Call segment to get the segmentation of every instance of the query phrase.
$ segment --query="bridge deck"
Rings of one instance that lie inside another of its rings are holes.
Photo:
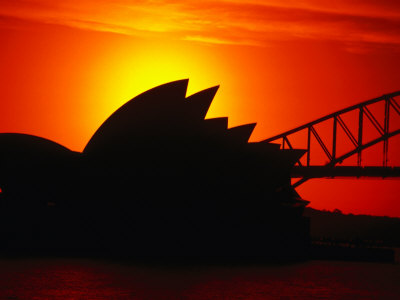
[[[400,167],[382,167],[376,166],[370,167],[342,166],[311,166],[305,167],[296,166],[292,168],[291,177],[294,178],[323,178],[346,177],[356,177],[389,178],[400,178]]]

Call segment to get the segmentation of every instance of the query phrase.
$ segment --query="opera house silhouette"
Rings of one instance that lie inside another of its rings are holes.
[[[296,256],[303,252],[308,242],[308,220],[301,215],[307,202],[302,200],[291,186],[290,171],[295,162],[304,154],[304,150],[281,150],[279,145],[262,142],[247,142],[256,124],[249,124],[228,129],[228,118],[204,119],[218,87],[213,87],[186,97],[188,80],[181,80],[162,85],[140,94],[115,111],[95,132],[82,153],[72,151],[52,141],[31,135],[8,133],[0,134],[0,219],[1,249],[8,251],[86,251],[90,253],[98,251],[143,256]]]

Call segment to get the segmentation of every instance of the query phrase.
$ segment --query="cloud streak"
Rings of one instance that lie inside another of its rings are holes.
[[[184,40],[190,40],[215,44],[265,45],[282,40],[304,39],[338,41],[343,43],[356,44],[400,45],[400,4],[396,1],[356,0],[335,0],[334,5],[315,0],[302,1],[300,2],[291,0],[283,2],[275,0],[259,1],[255,0],[241,1],[230,0],[222,1],[156,1],[144,0],[138,1],[116,0],[112,1],[100,0],[66,0],[62,1],[42,0],[31,0],[9,1],[0,0],[0,15],[46,23],[57,24],[98,31],[106,31],[130,35],[141,35],[152,34]]]

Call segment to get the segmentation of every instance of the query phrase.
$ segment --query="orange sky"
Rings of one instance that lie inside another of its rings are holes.
[[[316,0],[294,1],[265,0],[187,1],[70,0],[64,1],[38,0],[0,1],[0,70],[1,108],[0,132],[20,132],[38,135],[58,142],[74,150],[80,151],[100,124],[118,107],[137,94],[157,85],[177,79],[190,78],[189,94],[214,85],[221,85],[207,117],[229,116],[229,126],[252,122],[258,123],[252,137],[253,141],[264,139],[355,103],[395,91],[400,90],[400,1],[356,0],[322,1]],[[332,180],[322,179],[308,181],[298,189],[303,198],[310,200],[312,207],[330,209],[338,208],[346,212],[400,216],[399,180]],[[395,165],[400,143],[395,139],[391,144],[393,153],[390,163]]]

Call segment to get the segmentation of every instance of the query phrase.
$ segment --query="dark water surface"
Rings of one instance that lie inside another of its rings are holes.
[[[144,264],[83,259],[0,259],[0,299],[145,299],[205,299],[209,300],[236,299],[250,300],[265,299],[400,299],[400,265],[375,263],[323,261],[312,261],[282,265],[230,265],[166,265]]]

